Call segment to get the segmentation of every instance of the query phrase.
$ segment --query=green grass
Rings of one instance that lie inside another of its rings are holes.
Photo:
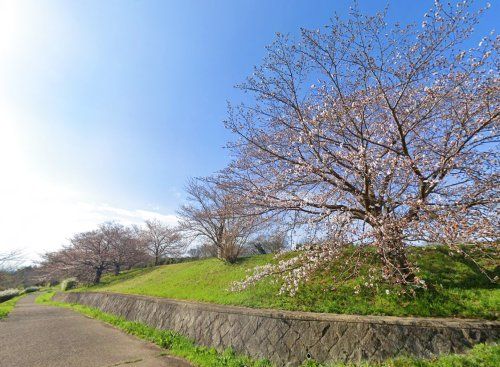
[[[421,359],[409,357],[403,357],[394,359],[390,359],[380,363],[369,363],[367,362],[359,364],[343,364],[345,363],[324,365],[314,362],[304,363],[301,367],[390,367],[491,367],[500,365],[500,345],[478,344],[464,354],[456,354],[444,355],[431,359]]]
[[[262,255],[245,258],[235,264],[227,264],[215,259],[209,259],[143,269],[135,269],[118,276],[106,275],[100,285],[76,289],[76,291],[101,291],[154,296],[185,300],[193,300],[212,303],[247,306],[257,308],[268,308],[346,314],[438,317],[452,317],[498,319],[500,311],[500,287],[488,280],[473,266],[459,257],[450,258],[442,248],[414,248],[411,255],[421,269],[420,275],[428,283],[434,285],[431,289],[419,292],[416,297],[398,295],[398,287],[385,285],[373,288],[363,288],[359,294],[355,294],[354,287],[365,282],[360,278],[352,279],[343,285],[333,289],[332,277],[335,273],[335,266],[318,274],[306,285],[302,286],[294,297],[277,294],[280,286],[277,282],[266,280],[246,290],[232,293],[229,289],[232,282],[243,279],[253,267],[274,261],[271,255]],[[493,274],[499,274],[494,262],[488,266]]]
[[[12,310],[15,306],[19,299],[23,297],[25,295],[22,295],[15,297],[7,301],[0,303],[0,319],[7,317],[8,315]]]
[[[191,340],[175,332],[166,330],[159,330],[138,322],[127,321],[123,318],[103,312],[95,308],[77,304],[71,304],[52,301],[53,292],[48,292],[37,297],[36,302],[40,304],[44,304],[68,308],[93,318],[103,321],[139,338],[152,342],[165,349],[167,354],[178,356],[187,359],[195,366],[204,367],[272,367],[271,363],[264,360],[257,361],[245,356],[239,355],[230,349],[228,349],[221,353],[212,348],[198,346]],[[357,366],[368,367],[426,367],[430,366],[443,367],[487,367],[500,365],[500,346],[480,344],[472,348],[468,353],[460,355],[445,355],[431,359],[421,359],[405,357],[392,359],[379,363],[363,363]],[[304,362],[303,367],[345,367],[356,366],[351,364],[335,364],[323,365],[312,361]]]

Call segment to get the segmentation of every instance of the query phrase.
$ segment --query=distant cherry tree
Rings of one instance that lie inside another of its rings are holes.
[[[64,277],[73,276],[77,277],[79,281],[86,283],[99,284],[102,276],[112,265],[112,249],[105,237],[99,230],[93,230],[75,234],[71,239],[70,244],[57,251],[51,252],[44,254],[40,266],[40,271],[44,279],[61,279]]]
[[[233,264],[243,253],[250,237],[257,231],[260,223],[257,216],[246,213],[245,206],[238,202],[237,198],[221,189],[219,185],[209,179],[195,179],[190,181],[187,187],[188,203],[182,206],[179,212],[181,230],[190,238],[204,241],[204,250],[210,249],[214,251],[219,259]]]
[[[99,231],[110,250],[110,261],[113,269],[114,275],[118,275],[121,271],[123,267],[129,268],[146,260],[146,254],[141,244],[139,237],[132,227],[128,227],[116,222],[106,222],[98,226],[98,231]]]
[[[186,246],[180,233],[177,229],[166,224],[154,219],[152,220],[146,220],[144,227],[140,231],[140,238],[147,252],[154,260],[154,266],[159,265],[161,259],[168,256],[175,257],[182,255]]]
[[[296,212],[303,223],[321,229],[322,238],[294,257],[260,268],[239,286],[245,287],[269,275],[278,274],[284,278],[283,291],[294,293],[301,282],[339,257],[346,247],[353,247],[352,262],[347,270],[348,275],[355,275],[366,259],[361,253],[366,246],[375,247],[385,281],[411,288],[425,287],[416,267],[409,259],[407,248],[412,244],[439,243],[474,262],[477,254],[498,250],[498,200],[499,196],[498,139],[500,104],[499,62],[498,53],[500,38],[493,32],[476,41],[472,34],[484,9],[474,10],[470,0],[444,5],[438,0],[425,16],[422,23],[405,26],[389,23],[384,13],[366,17],[355,7],[346,21],[336,18],[326,27],[319,30],[302,30],[300,40],[293,42],[281,34],[268,49],[268,56],[240,88],[254,96],[254,103],[231,107],[227,125],[239,138],[229,145],[236,158],[221,175],[221,182],[244,202],[263,211]]]
[[[23,250],[17,249],[5,252],[0,252],[0,271],[5,271],[10,270],[18,265],[23,261],[25,256],[22,251]]]
[[[76,277],[80,282],[96,284],[100,283],[102,276],[112,269],[115,275],[119,274],[123,266],[129,268],[145,260],[147,256],[135,231],[131,227],[127,227],[115,222],[107,222],[100,225],[94,230],[77,233],[70,239],[70,243],[58,251],[48,252],[42,255],[42,260],[37,269],[38,276],[40,281],[61,280],[68,277]]]

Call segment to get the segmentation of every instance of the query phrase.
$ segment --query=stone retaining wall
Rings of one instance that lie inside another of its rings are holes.
[[[500,322],[475,320],[342,315],[254,309],[131,295],[104,293],[65,293],[56,295],[54,299],[60,301],[88,305],[133,321],[139,321],[157,328],[174,330],[194,340],[199,344],[215,347],[220,350],[228,347],[252,357],[269,359],[278,366],[297,366],[308,357],[321,362],[338,361],[382,360],[402,353],[422,357],[429,357],[437,354],[461,352],[477,343],[498,340],[500,335]]]

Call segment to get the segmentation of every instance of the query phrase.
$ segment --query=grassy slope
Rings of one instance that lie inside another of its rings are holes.
[[[0,319],[1,319],[7,316],[15,306],[19,299],[23,297],[25,295],[21,295],[13,298],[7,301],[0,303]]]
[[[159,330],[138,322],[128,321],[120,317],[103,312],[95,308],[77,304],[70,304],[52,301],[53,291],[41,295],[35,299],[37,303],[69,308],[93,318],[101,320],[131,334],[154,343],[161,347],[166,349],[166,353],[188,359],[194,366],[205,367],[272,367],[272,364],[264,360],[253,360],[246,356],[239,355],[228,349],[221,353],[214,349],[195,345],[191,340],[175,332],[167,330]],[[444,355],[431,359],[420,359],[403,357],[389,360],[379,363],[362,363],[359,367],[487,367],[500,365],[500,346],[479,344],[475,346],[465,354],[461,355],[454,354],[450,355]],[[301,367],[351,367],[355,365],[340,363],[326,366],[312,361],[307,361]]]
[[[263,308],[276,308],[292,310],[357,314],[473,317],[480,318],[497,319],[500,311],[500,288],[486,280],[476,269],[460,259],[451,260],[442,249],[415,249],[413,255],[421,269],[421,276],[436,287],[432,290],[424,291],[415,298],[396,296],[395,289],[384,286],[374,289],[363,289],[360,294],[354,294],[353,287],[362,280],[355,279],[333,291],[330,278],[335,271],[331,269],[317,276],[305,286],[300,289],[296,296],[277,295],[279,284],[269,281],[265,281],[242,292],[232,292],[227,289],[233,281],[243,279],[250,268],[272,261],[272,256],[266,255],[246,258],[233,265],[226,264],[216,259],[210,259],[163,266],[152,269],[139,269],[117,276],[105,276],[102,285],[86,288],[86,290],[138,294],[180,299]],[[386,290],[390,291],[388,296]]]

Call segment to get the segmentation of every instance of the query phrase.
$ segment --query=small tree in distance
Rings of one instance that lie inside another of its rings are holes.
[[[59,251],[44,253],[40,268],[44,278],[49,279],[60,279],[70,276],[75,276],[81,282],[96,284],[100,283],[101,278],[105,271],[108,270],[112,263],[111,248],[100,231],[94,230],[75,234],[70,241],[70,245],[66,246]]]
[[[102,232],[97,230],[76,234],[71,241],[72,247],[68,249],[67,254],[72,262],[76,273],[79,278],[96,284],[100,283],[101,278],[104,273],[112,264],[112,247]]]
[[[12,268],[14,268],[18,265],[23,261],[25,256],[24,255],[22,251],[18,249],[19,250],[14,250],[6,252],[1,252],[0,255],[0,271],[4,271],[9,270]]]
[[[140,240],[135,231],[131,228],[115,222],[107,222],[100,225],[98,229],[106,242],[110,249],[110,259],[113,269],[114,275],[118,275],[124,266],[129,268],[145,260],[144,251],[140,247]]]
[[[189,255],[194,258],[212,258],[217,257],[218,253],[217,247],[210,243],[202,243],[202,244],[191,248],[188,252]]]
[[[154,266],[159,265],[161,259],[166,256],[175,257],[180,256],[184,251],[186,246],[178,230],[163,223],[158,220],[146,220],[144,228],[140,230],[140,237],[148,253],[154,260]]]
[[[253,240],[249,242],[250,251],[254,251],[260,254],[277,254],[286,249],[287,245],[286,240],[286,233],[277,231],[277,232],[272,234],[264,235],[259,235]]]
[[[416,267],[409,259],[407,249],[412,243],[440,243],[475,263],[475,255],[498,243],[498,187],[498,131],[500,115],[498,60],[499,39],[493,33],[477,42],[470,40],[483,9],[473,12],[470,1],[445,5],[437,0],[421,24],[408,26],[390,25],[383,13],[367,17],[354,8],[346,22],[336,18],[321,31],[302,30],[300,42],[291,42],[286,36],[278,35],[263,63],[241,87],[255,97],[255,103],[231,108],[227,126],[239,138],[230,146],[236,158],[220,176],[221,184],[247,205],[265,211],[295,212],[303,223],[321,229],[322,238],[301,252],[298,257],[260,268],[240,286],[245,287],[269,275],[278,274],[284,278],[283,290],[292,293],[317,270],[338,259],[344,248],[354,246],[353,262],[346,271],[351,277],[364,263],[363,248],[370,245],[376,249],[384,281],[412,288],[426,287]],[[476,262],[478,269],[489,275]],[[459,244],[475,244],[465,248]]]
[[[196,239],[201,239],[206,242],[206,246],[212,246],[216,249],[218,258],[231,263],[235,262],[242,253],[249,238],[256,230],[259,223],[256,216],[248,215],[241,204],[236,202],[234,197],[225,192],[216,184],[207,180],[196,179],[190,181],[187,187],[188,199],[189,203],[181,207],[178,213],[180,217],[180,228],[189,237]]]
[[[116,276],[120,273],[122,267],[125,266],[129,268],[139,263],[144,262],[147,256],[142,248],[138,237],[133,229],[114,222],[107,222],[100,225],[94,230],[75,234],[70,240],[70,244],[57,251],[45,253],[37,270],[39,281],[49,281],[71,277],[75,277],[81,282],[95,284],[100,283],[102,275],[112,269]]]

